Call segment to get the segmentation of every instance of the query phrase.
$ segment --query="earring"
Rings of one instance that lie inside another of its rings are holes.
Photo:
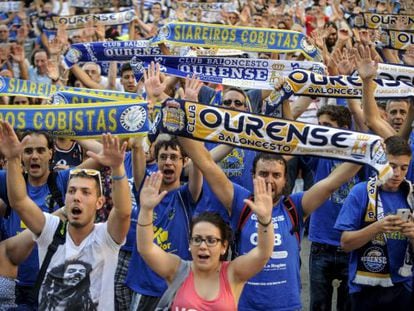
[[[189,246],[188,251],[191,251],[191,248]]]

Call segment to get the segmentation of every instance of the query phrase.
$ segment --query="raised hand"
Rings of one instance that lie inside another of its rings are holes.
[[[356,64],[356,67],[360,76],[362,80],[365,80],[374,79],[377,75],[378,62],[373,60],[371,54],[370,48],[368,46],[360,45],[357,49],[353,48],[353,56],[355,60]]]
[[[341,75],[351,75],[354,69],[354,65],[352,62],[347,48],[344,48],[342,53],[340,49],[335,49],[335,50],[332,54],[332,60],[335,65],[336,63],[336,68],[338,69],[338,73]]]
[[[99,41],[105,41],[105,26],[102,24],[98,23],[95,27],[95,33]]]
[[[155,208],[161,201],[167,193],[166,191],[159,192],[163,178],[162,174],[159,170],[158,172],[152,174],[146,177],[142,188],[140,194],[140,205],[141,209],[151,210]]]
[[[50,40],[48,45],[49,53],[52,55],[60,55],[61,51],[62,53],[63,45],[60,40],[56,36],[54,39]]]
[[[15,157],[20,157],[23,151],[24,147],[24,142],[30,137],[28,136],[25,137],[22,142],[20,142],[12,126],[7,122],[0,120],[0,153],[2,153],[6,159],[17,158]]]
[[[254,201],[247,199],[243,200],[251,209],[257,216],[259,221],[262,223],[267,223],[271,220],[272,214],[273,205],[272,194],[272,189],[270,184],[266,185],[265,180],[261,177],[256,177],[253,182],[254,184]]]
[[[59,24],[57,28],[57,32],[56,37],[59,38],[60,42],[64,45],[67,45],[69,41],[68,40],[68,35],[66,27],[68,27],[64,24]]]
[[[87,151],[87,155],[99,162],[102,165],[107,166],[111,168],[117,168],[123,165],[124,158],[127,145],[127,141],[121,144],[119,138],[108,133],[102,135],[102,142],[103,148],[101,152],[97,154],[91,151]]]
[[[196,102],[198,102],[198,95],[200,90],[203,85],[203,84],[196,75],[192,75],[192,77],[187,76],[185,80],[185,92],[184,99]]]
[[[164,93],[165,89],[165,84],[162,83],[160,77],[160,67],[159,63],[157,63],[151,62],[151,63],[147,70],[144,71],[144,80],[145,88],[149,97],[158,97],[162,95]]]
[[[10,55],[13,59],[15,61],[18,63],[24,62],[25,58],[24,50],[22,46],[18,44],[15,44],[11,46],[11,51]]]

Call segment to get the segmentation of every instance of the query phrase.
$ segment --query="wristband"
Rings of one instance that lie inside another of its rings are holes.
[[[272,222],[272,217],[271,217],[268,223],[262,223],[259,219],[258,217],[257,219],[258,223],[264,227],[268,227]]]
[[[149,226],[153,224],[153,222],[151,222],[147,224],[141,224],[138,222],[137,221],[137,225],[141,227],[145,227]]]
[[[126,178],[126,174],[121,175],[123,176],[116,176],[112,175],[112,180],[117,181],[119,181],[125,178]]]

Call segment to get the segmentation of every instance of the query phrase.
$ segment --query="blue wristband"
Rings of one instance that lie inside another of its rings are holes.
[[[117,181],[121,180],[125,178],[126,178],[126,174],[125,174],[121,176],[116,176],[112,175],[112,180]]]

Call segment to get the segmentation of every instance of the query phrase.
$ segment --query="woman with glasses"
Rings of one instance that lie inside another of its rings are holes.
[[[272,210],[272,196],[270,187],[259,177],[254,182],[254,202],[248,199],[244,201],[256,215],[259,223],[257,230],[257,246],[249,252],[229,262],[223,261],[230,241],[231,232],[224,221],[217,214],[206,212],[194,218],[190,228],[190,250],[193,261],[184,261],[176,255],[164,251],[154,243],[153,210],[166,194],[166,191],[159,192],[162,179],[162,172],[157,172],[146,178],[140,196],[141,207],[137,227],[137,240],[138,250],[145,261],[153,270],[167,281],[169,288],[162,298],[158,307],[162,308],[172,306],[172,310],[237,310],[237,306],[240,295],[247,280],[262,270],[272,253],[274,242],[274,232],[271,214]]]

